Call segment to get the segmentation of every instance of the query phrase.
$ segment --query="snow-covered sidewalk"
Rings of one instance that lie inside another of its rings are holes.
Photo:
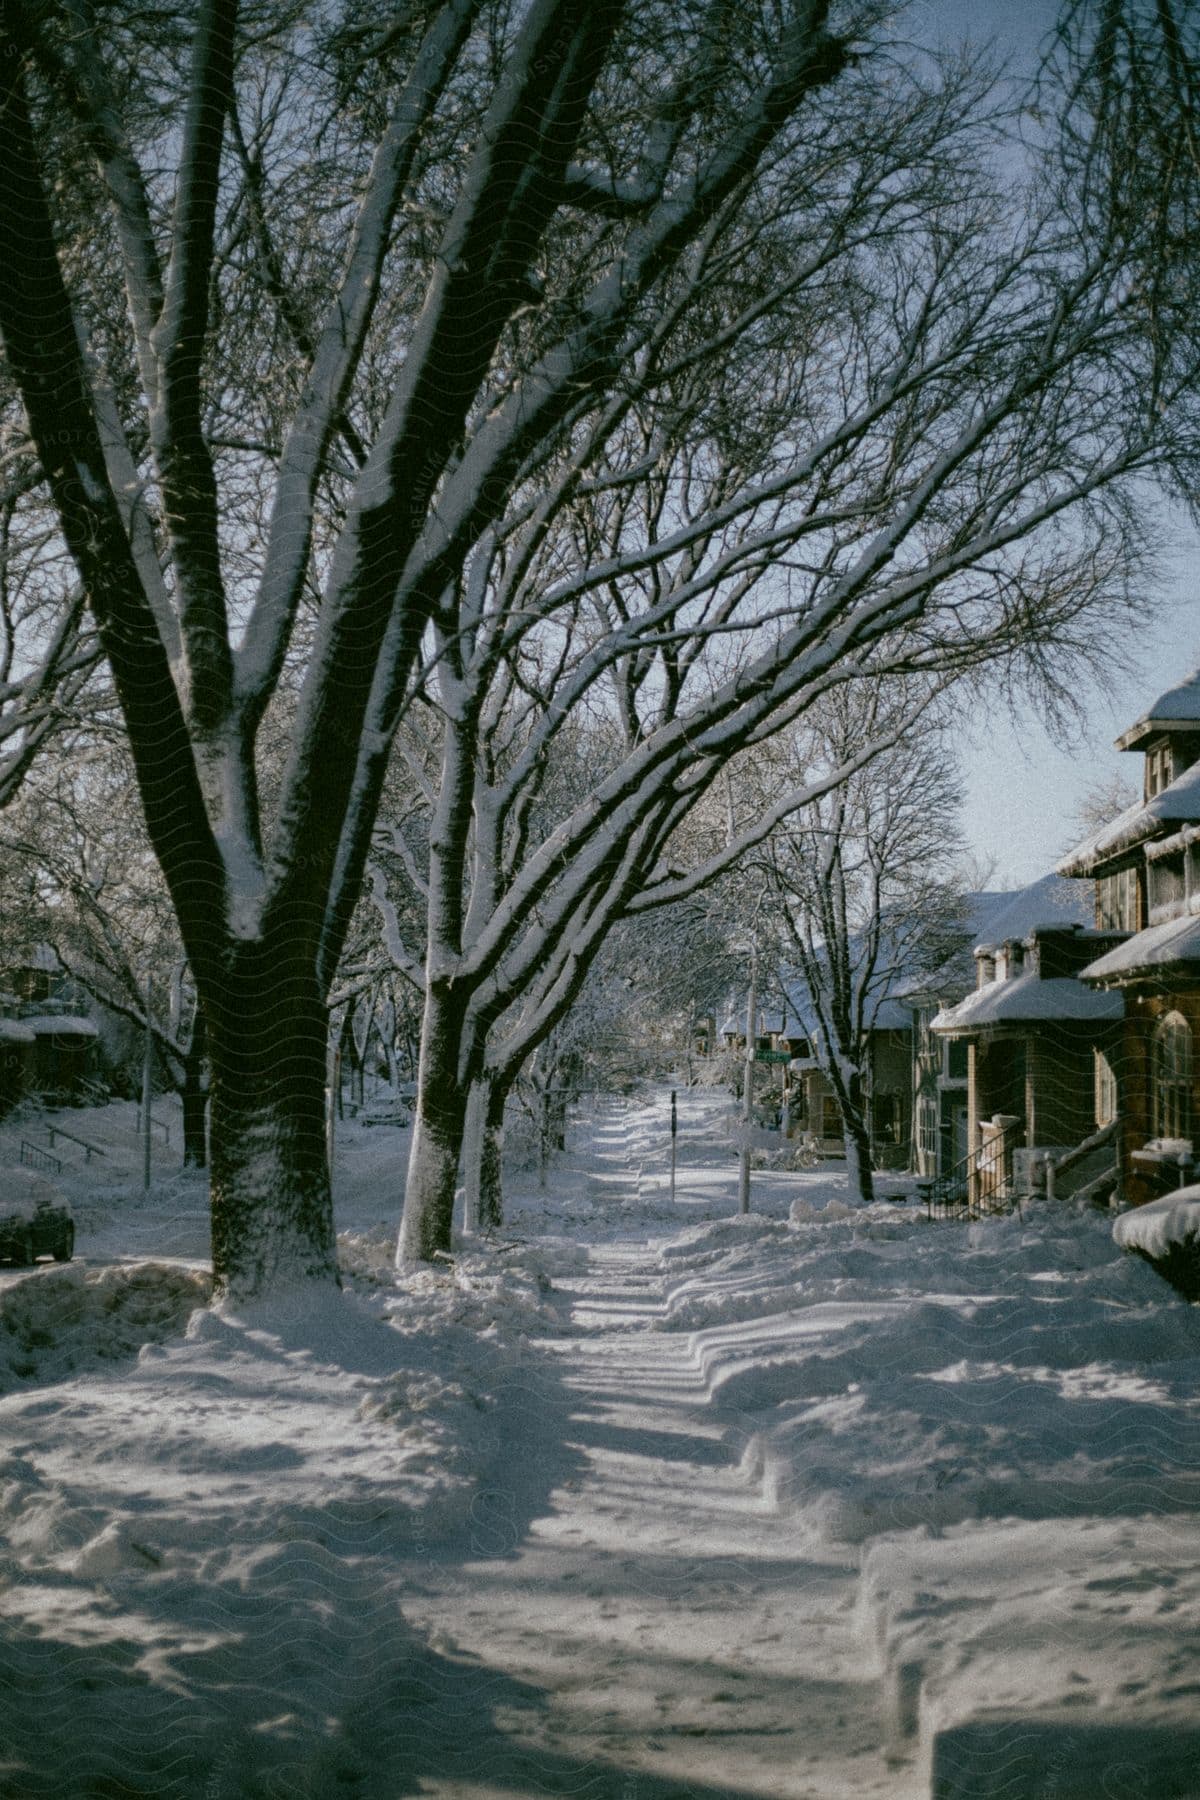
[[[585,1793],[600,1800],[669,1800],[673,1796],[901,1796],[910,1788],[881,1755],[877,1686],[854,1631],[858,1560],[837,1549],[804,1548],[740,1469],[737,1416],[711,1402],[707,1383],[686,1339],[664,1332],[663,1281],[641,1243],[595,1247],[585,1267],[564,1278],[574,1331],[550,1346],[571,1398],[565,1442],[569,1463],[526,1533],[517,1528],[513,1499],[502,1489],[483,1494],[468,1561],[430,1559],[411,1618],[478,1664],[481,1692],[504,1702],[502,1713],[446,1716],[437,1706],[427,1724],[430,1762],[421,1792],[472,1800],[496,1794]]]
[[[424,1794],[459,1800],[579,1793],[601,1800],[840,1800],[875,1795],[904,1800],[1183,1800],[1200,1795],[1200,1313],[1112,1242],[1109,1219],[1065,1204],[967,1226],[927,1222],[913,1204],[849,1205],[837,1169],[755,1175],[753,1215],[736,1218],[727,1107],[713,1094],[681,1094],[676,1197],[670,1200],[666,1092],[634,1105],[597,1104],[543,1193],[518,1190],[501,1242],[463,1246],[452,1268],[395,1281],[389,1263],[403,1138],[391,1130],[346,1130],[337,1184],[349,1291],[298,1311],[275,1302],[236,1313],[207,1307],[191,1178],[170,1177],[148,1197],[78,1171],[81,1261],[0,1278],[0,1796],[233,1800]]]

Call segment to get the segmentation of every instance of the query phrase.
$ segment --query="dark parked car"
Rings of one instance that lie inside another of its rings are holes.
[[[32,1208],[13,1211],[5,1207],[0,1213],[0,1257],[20,1266],[28,1265],[41,1255],[52,1255],[56,1261],[69,1261],[73,1255],[75,1228],[71,1211],[65,1203],[39,1198]]]

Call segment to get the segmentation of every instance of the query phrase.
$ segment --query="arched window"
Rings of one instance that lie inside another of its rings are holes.
[[[1154,1134],[1160,1138],[1190,1138],[1192,1109],[1191,1102],[1192,1054],[1191,1031],[1185,1018],[1179,1012],[1171,1012],[1160,1021],[1154,1036]]]

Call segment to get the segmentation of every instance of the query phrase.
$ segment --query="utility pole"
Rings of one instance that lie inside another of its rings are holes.
[[[746,1022],[746,1044],[742,1106],[742,1124],[738,1187],[738,1214],[749,1213],[751,1146],[751,1137],[753,1122],[753,1078],[754,1074],[757,1016],[757,946],[755,942],[751,948],[750,977]]]
[[[672,1206],[675,1202],[676,1184],[676,1148],[677,1126],[677,1101],[676,1090],[672,1089],[670,1097],[670,1200]]]

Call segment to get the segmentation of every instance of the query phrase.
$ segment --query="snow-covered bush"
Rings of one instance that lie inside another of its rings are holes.
[[[1200,1183],[1183,1188],[1122,1214],[1113,1225],[1113,1237],[1118,1244],[1151,1262],[1158,1272],[1189,1300],[1200,1300]]]

